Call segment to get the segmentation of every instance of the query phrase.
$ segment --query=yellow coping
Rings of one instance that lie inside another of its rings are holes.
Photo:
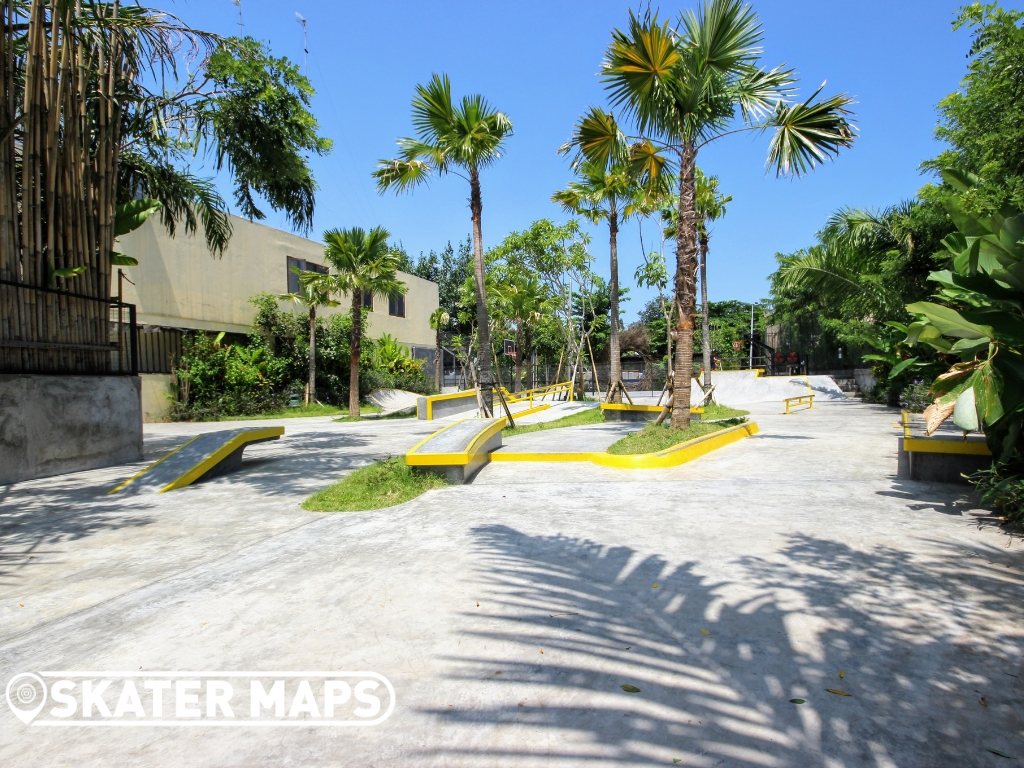
[[[977,441],[967,442],[962,441],[930,438],[905,438],[903,444],[904,450],[908,452],[933,453],[986,456],[990,457],[991,453],[986,443]]]
[[[455,422],[432,434],[413,447],[405,456],[406,464],[410,466],[442,466],[465,465],[469,464],[478,451],[480,445],[505,428],[506,420],[498,418],[473,438],[465,451],[459,452],[437,453],[414,453],[425,443],[442,432],[468,419],[465,419]]]
[[[162,493],[184,487],[192,483],[240,447],[247,443],[280,436],[284,434],[284,427],[269,427],[241,433],[237,435],[182,475],[157,492]],[[165,460],[198,439],[199,434],[142,471],[107,493],[113,493],[123,488],[145,473],[149,472]]]
[[[615,455],[604,452],[578,453],[527,453],[497,452],[491,454],[491,462],[578,462],[589,461],[598,465],[629,469],[656,469],[673,467],[696,459],[726,445],[757,433],[759,429],[756,423],[743,424],[684,442],[659,452],[647,454]]]
[[[904,432],[904,438],[909,439],[913,437],[910,422],[910,413],[906,410],[901,410],[901,417],[902,425]]]
[[[634,412],[659,412],[663,410],[664,406],[634,405],[617,403],[602,403],[600,407],[603,410],[631,411]],[[690,413],[703,414],[706,410],[702,407],[690,407]]]
[[[550,409],[551,405],[550,403],[544,403],[529,409],[518,412],[512,414],[514,418],[517,418]]]
[[[469,398],[476,399],[476,390],[473,389],[445,395],[428,396],[426,399],[426,420],[433,420],[432,406],[434,402],[442,400],[449,400],[463,398]]]

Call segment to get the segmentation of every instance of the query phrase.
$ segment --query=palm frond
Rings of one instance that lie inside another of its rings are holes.
[[[845,95],[837,95],[816,103],[811,102],[820,94],[821,88],[806,101],[790,107],[780,103],[775,112],[764,125],[765,129],[774,128],[775,133],[770,144],[767,163],[769,168],[774,168],[777,176],[800,176],[812,170],[827,159],[838,154],[841,148],[852,146],[855,136],[855,128],[848,117],[852,112],[847,108],[854,102]]]

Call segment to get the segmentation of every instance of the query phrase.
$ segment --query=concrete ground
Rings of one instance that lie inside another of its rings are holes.
[[[249,449],[243,472],[159,496],[109,498],[104,492],[139,468],[129,465],[0,488],[0,681],[32,670],[372,670],[389,678],[398,702],[391,719],[373,728],[29,728],[0,706],[0,765],[149,766],[580,766],[1002,766],[1024,759],[1023,695],[1024,585],[1020,540],[1009,538],[956,487],[895,481],[896,411],[847,401],[781,417],[779,403],[752,407],[762,432],[674,470],[630,471],[579,464],[491,464],[470,485],[433,491],[403,506],[366,513],[313,514],[298,507],[305,496],[376,456],[401,453],[439,425],[406,420],[337,424],[327,419],[286,420],[286,438]],[[210,425],[147,426],[147,452],[154,458]]]

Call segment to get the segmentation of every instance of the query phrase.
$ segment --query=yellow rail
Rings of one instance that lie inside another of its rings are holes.
[[[812,394],[793,397],[784,399],[785,407],[785,414],[790,414],[792,408],[804,405],[809,408],[813,408],[813,403],[814,395]]]
[[[574,401],[574,391],[572,382],[562,382],[554,384],[535,388],[516,393],[510,393],[505,387],[501,387],[501,391],[508,404],[528,402],[530,409],[534,407],[534,401],[544,401],[549,395],[553,401],[561,394],[565,394],[567,400]]]

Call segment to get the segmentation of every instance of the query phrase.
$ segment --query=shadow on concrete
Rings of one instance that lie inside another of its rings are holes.
[[[596,765],[673,764],[709,766],[917,766],[1009,764],[988,750],[1024,757],[1020,735],[1022,581],[1017,553],[931,541],[929,550],[942,555],[926,558],[883,546],[864,553],[842,542],[795,534],[769,559],[743,557],[726,563],[669,565],[661,556],[564,536],[531,536],[504,525],[475,528],[480,557],[481,604],[492,605],[488,630],[474,632],[495,652],[481,657],[449,656],[450,677],[465,684],[505,685],[508,695],[489,693],[481,700],[508,700],[503,705],[428,709],[441,723],[478,726],[477,737],[423,751],[436,760],[464,765]],[[499,741],[500,728],[516,724],[522,729]],[[641,693],[624,693],[622,684],[636,685]],[[827,693],[826,687],[847,691],[848,697]],[[728,578],[703,575],[710,568]]]

